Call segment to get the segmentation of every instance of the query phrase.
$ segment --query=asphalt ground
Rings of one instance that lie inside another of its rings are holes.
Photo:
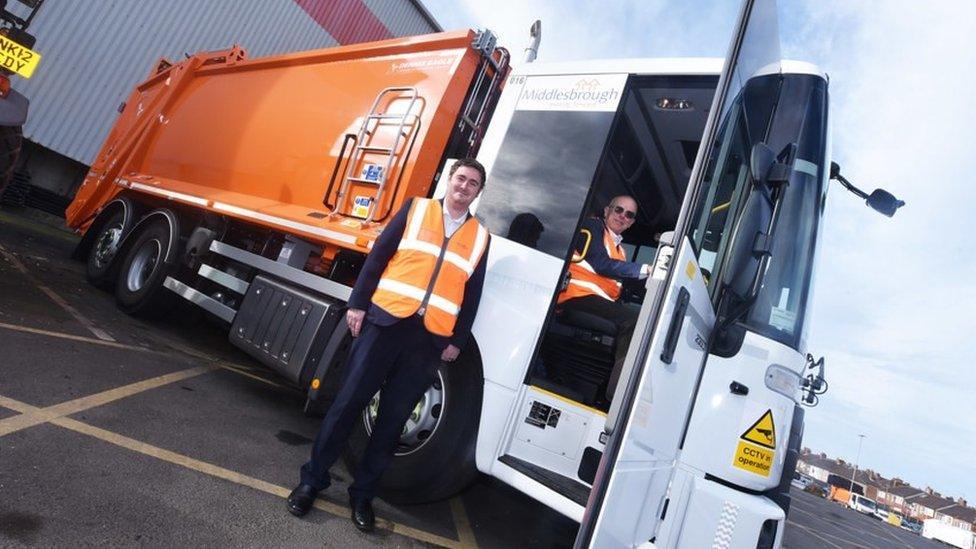
[[[112,295],[87,285],[83,264],[68,259],[77,239],[50,221],[26,211],[0,210],[0,546],[161,546],[458,547],[567,546],[574,540],[577,524],[498,482],[485,478],[454,499],[430,505],[394,506],[376,500],[377,531],[367,536],[349,522],[346,491],[351,476],[340,461],[333,469],[334,482],[303,520],[286,513],[285,498],[297,481],[298,468],[306,459],[320,420],[302,415],[303,396],[226,342],[226,332],[191,307],[182,307],[165,319],[142,321],[117,311]]]
[[[824,499],[794,488],[790,490],[793,499],[788,517],[783,549],[861,548],[870,549],[911,548],[943,548],[948,547],[880,520],[855,511],[842,504]]]
[[[225,341],[227,332],[187,305],[165,319],[144,322],[117,311],[112,294],[94,289],[85,281],[83,264],[67,259],[78,238],[59,227],[59,222],[27,211],[0,210],[0,547],[41,546],[124,546],[497,547],[571,547],[578,525],[499,482],[486,477],[452,500],[422,506],[393,506],[377,499],[378,531],[368,536],[357,531],[349,521],[345,489],[351,476],[340,461],[333,469],[334,482],[305,519],[288,515],[284,499],[297,480],[298,467],[306,460],[319,420],[302,415],[303,396]],[[797,491],[785,532],[784,547],[795,549],[834,547],[934,547],[933,542],[808,494]]]

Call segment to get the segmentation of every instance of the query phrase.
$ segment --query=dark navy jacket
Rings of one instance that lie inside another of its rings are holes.
[[[604,243],[604,233],[606,229],[603,220],[595,218],[589,218],[583,222],[582,228],[591,231],[592,239],[587,254],[584,258],[598,275],[619,279],[638,279],[643,264],[612,259],[607,253]]]
[[[389,326],[401,320],[371,302],[371,298],[388,263],[395,253],[404,233],[411,202],[404,205],[387,225],[375,242],[356,281],[348,302],[349,307],[367,311],[367,320],[381,326]],[[466,284],[462,303],[456,321],[453,335],[449,337],[433,335],[437,345],[440,349],[446,348],[450,343],[462,350],[467,343],[480,301],[485,276],[490,240],[490,236],[482,257]]]

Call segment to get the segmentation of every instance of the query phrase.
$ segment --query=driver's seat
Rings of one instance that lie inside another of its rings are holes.
[[[614,376],[613,368],[617,342],[616,325],[601,316],[571,308],[557,307],[544,340],[542,353],[550,375],[554,381],[571,389],[580,396],[584,404],[605,409],[609,406],[610,397],[612,393],[611,380]]]
[[[616,337],[616,327],[614,323],[603,317],[584,311],[582,311],[572,308],[565,309],[561,308],[557,308],[556,313],[556,318],[562,323],[582,329],[600,333],[607,336]]]

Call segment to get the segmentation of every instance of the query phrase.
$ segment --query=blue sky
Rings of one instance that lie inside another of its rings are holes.
[[[976,3],[966,0],[921,3],[904,0],[805,1],[780,2],[780,32],[784,57],[815,62],[829,74],[833,130],[833,156],[851,181],[868,191],[883,186],[908,203],[892,220],[875,214],[837,184],[831,189],[816,282],[810,351],[825,356],[830,390],[817,408],[808,411],[804,445],[854,461],[859,434],[866,434],[860,463],[887,476],[899,476],[920,487],[930,486],[948,496],[968,496],[971,506],[976,499],[976,378],[972,372],[976,333],[976,265],[967,236],[976,234],[976,179],[970,169],[975,141]],[[611,2],[499,0],[423,0],[443,28],[489,27],[519,61],[532,20],[544,21],[539,62],[606,58],[680,56],[725,56],[739,2],[618,1]]]

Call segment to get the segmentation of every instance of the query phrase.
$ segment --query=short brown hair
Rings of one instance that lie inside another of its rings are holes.
[[[459,167],[467,167],[477,170],[481,177],[481,189],[484,189],[486,181],[486,171],[483,165],[474,158],[462,158],[454,162],[449,171],[449,176],[453,176]]]

